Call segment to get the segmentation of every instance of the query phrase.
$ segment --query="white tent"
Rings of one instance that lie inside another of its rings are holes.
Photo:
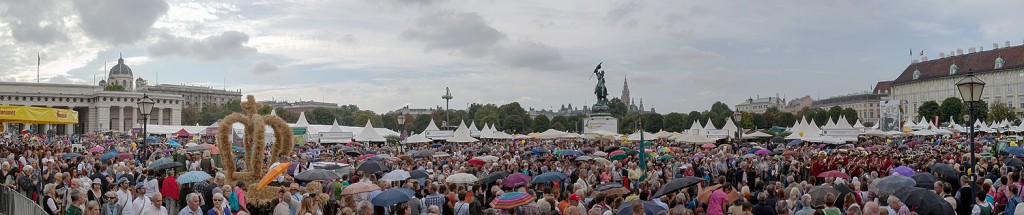
[[[469,131],[472,137],[480,137],[481,135],[481,130],[476,126],[475,121],[473,123],[472,121],[469,127]]]
[[[338,120],[334,120],[334,121],[329,131],[327,132],[343,132],[337,121]]]
[[[576,138],[580,138],[583,137],[579,134],[570,132],[566,132],[561,138],[572,139]]]
[[[702,129],[702,131],[712,130],[717,129],[717,126],[716,126],[711,118],[708,118],[707,122]]]
[[[549,129],[535,136],[535,138],[540,139],[553,139],[561,137],[566,133],[552,129]]]
[[[880,130],[874,129],[869,129],[865,131],[860,135],[869,136],[884,137],[888,137],[892,136],[890,134]]]
[[[497,131],[495,131],[488,137],[485,138],[494,139],[514,139],[515,137],[509,134],[503,132]]]
[[[637,133],[630,134],[627,138],[627,140],[634,141],[639,141],[641,137],[641,132],[635,132]],[[654,134],[647,132],[643,132],[644,141],[657,139],[657,136]]]
[[[836,124],[834,122],[833,124],[833,119],[830,117],[829,117],[825,125],[820,128],[823,129],[831,129],[835,128]]]
[[[854,125],[853,124],[853,128],[861,129],[862,130],[866,128],[864,125],[863,127],[863,125],[859,119],[858,119]]]
[[[816,143],[836,144],[840,144],[846,142],[843,140],[838,138],[827,136],[816,136],[818,137],[814,137],[803,139],[806,141]]]
[[[841,116],[837,121],[834,126],[837,126],[834,128],[841,129],[851,129],[855,128],[851,125],[849,123],[845,116]]]
[[[418,134],[410,136],[403,142],[408,143],[428,143],[433,141],[427,138],[426,138],[424,134]]]
[[[270,114],[272,116],[276,116],[276,110],[272,108]]]
[[[464,122],[461,122],[458,128],[456,129],[455,134],[453,138],[446,139],[447,142],[464,143],[475,142],[480,141],[470,136],[470,131],[467,127]]]
[[[702,128],[703,126],[701,125],[699,120],[694,120],[692,124],[691,125],[690,129],[687,130],[687,133],[692,134],[702,134]]]
[[[662,130],[654,134],[655,135],[660,139],[668,138],[672,136],[673,134],[669,132]]]
[[[372,126],[372,124],[368,119],[367,122],[362,132],[359,133],[354,139],[355,141],[364,142],[386,142],[386,139],[377,133]]]
[[[739,129],[735,124],[732,119],[728,119],[727,118],[726,123],[721,129],[721,130],[725,130],[731,133],[733,132],[737,132]]]
[[[300,128],[305,128],[309,127],[310,124],[308,122],[305,115],[304,116],[304,112],[300,112],[300,115],[296,123],[291,126],[291,127]]]
[[[426,132],[427,131],[440,131],[440,130],[436,125],[433,119],[431,119],[429,123],[427,128],[421,134]]]
[[[709,138],[703,135],[685,134],[681,134],[683,135],[678,135],[675,139],[675,141],[679,142],[688,143],[698,144],[703,143],[710,143],[716,141],[715,139]]]
[[[931,130],[923,129],[925,130],[920,130],[911,132],[912,135],[917,136],[932,136],[939,135],[939,134]]]
[[[772,137],[772,135],[759,131],[755,131],[755,132],[748,134],[743,134],[742,133],[741,138],[748,139],[766,137]]]

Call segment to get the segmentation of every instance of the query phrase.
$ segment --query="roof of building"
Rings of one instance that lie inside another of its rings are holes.
[[[132,75],[132,72],[131,68],[124,64],[124,60],[123,58],[119,58],[118,60],[118,64],[112,67],[109,72],[111,76],[114,75],[122,74],[127,75]]]
[[[890,91],[893,81],[881,81],[877,83],[872,92],[877,93],[886,92]]]
[[[856,94],[840,96],[832,97],[815,101],[811,105],[815,107],[822,106],[830,106],[834,105],[850,103],[855,102],[876,102],[880,100],[883,96],[882,94]]]
[[[965,75],[970,71],[977,73],[982,73],[995,71],[1003,69],[1011,69],[1024,67],[1024,46],[1013,46],[990,50],[977,52],[953,56],[911,64],[893,81],[894,85],[917,81],[956,76]],[[1000,58],[1004,60],[1004,65],[1000,68],[995,68],[995,61]],[[952,69],[955,64],[955,73],[950,74]]]
[[[767,97],[763,98],[751,99],[746,100],[742,103],[738,104],[741,105],[751,104],[766,103],[772,103],[777,102],[781,103],[782,101],[780,98],[776,97]]]

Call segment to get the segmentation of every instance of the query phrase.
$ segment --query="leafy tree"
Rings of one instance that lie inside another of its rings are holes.
[[[501,123],[502,127],[501,129],[508,132],[513,133],[518,133],[526,131],[526,128],[521,116],[510,115],[505,117]]]
[[[746,112],[741,113],[741,120],[739,124],[740,128],[753,128],[755,127],[754,114]]]
[[[560,131],[567,131],[571,129],[571,124],[566,116],[555,116],[550,119],[549,124],[549,128],[554,129]],[[534,130],[537,132],[541,132],[544,130]],[[534,123],[536,124],[537,119],[534,119]]]
[[[927,119],[931,119],[936,116],[940,116],[940,106],[937,102],[933,101],[929,101],[922,103],[918,108],[918,117],[923,117]]]
[[[627,114],[626,115],[618,119],[618,121],[619,133],[626,134],[630,134],[636,132],[637,128],[637,124],[636,120],[637,116],[635,112]]]
[[[951,118],[956,122],[961,123],[965,122],[964,121],[962,116],[967,112],[964,111],[966,108],[963,102],[959,98],[953,97],[949,97],[942,101],[940,108],[940,122],[947,122]]]
[[[687,117],[685,122],[684,120],[682,127],[683,125],[684,130],[692,127],[692,124],[699,121],[702,115],[700,112],[696,111],[692,111],[687,114]]]
[[[368,110],[364,110],[356,114],[355,118],[356,126],[360,127],[365,126],[367,121],[368,121],[375,127],[380,127],[383,123],[380,117],[373,112]]]
[[[200,122],[201,113],[200,110],[194,107],[187,107],[183,109],[182,108],[181,118],[182,124],[185,125],[195,125],[195,124]],[[203,125],[207,125],[209,124],[205,124]]]
[[[988,119],[993,122],[1000,122],[1004,120],[1009,120],[1007,121],[1013,122],[1019,120],[1019,119],[1015,112],[1006,103],[1000,102],[996,102],[989,106]]]
[[[533,119],[533,127],[532,125],[533,131],[535,131],[540,132],[548,130],[551,126],[551,122],[546,115],[539,115]]]
[[[829,108],[827,112],[827,118],[833,122],[838,120],[841,115],[842,117],[843,113],[843,108],[839,106],[834,106],[830,108]]]
[[[397,120],[397,116],[393,114],[385,114],[383,115],[378,115],[378,117],[381,121],[381,123],[379,124],[374,124],[374,126],[381,126],[379,127],[390,129],[399,132],[402,130],[399,126]]]
[[[489,104],[481,106],[475,108],[471,115],[475,121],[479,124],[491,124],[493,125],[498,123],[500,119],[497,106],[493,104]]]
[[[969,112],[973,113],[975,121],[976,120],[980,120],[984,122],[986,122],[988,118],[988,106],[987,102],[982,100],[982,101],[973,102],[973,106],[973,111],[968,110],[971,108],[970,103],[972,103],[972,102],[965,102],[964,107],[965,107],[964,112]],[[968,121],[969,125],[973,125],[974,122],[969,122]]]
[[[744,127],[742,128],[751,129],[755,129],[759,128],[762,129],[769,128],[773,125],[772,124],[769,119],[769,116],[773,114],[767,112],[766,113],[760,114],[751,114],[751,115],[753,122],[753,126],[751,127]],[[742,119],[743,122],[746,119]]]
[[[797,120],[796,116],[793,114],[788,112],[784,112],[779,114],[779,121],[774,125],[776,126],[785,127],[789,127],[795,124]]]
[[[320,125],[329,125],[333,123],[336,117],[332,111],[326,108],[319,107],[312,110],[305,114],[308,122],[311,124]]]
[[[659,131],[663,129],[663,117],[661,114],[655,113],[651,113],[647,114],[643,114],[642,119],[643,117],[643,129],[648,132],[654,133]]]
[[[720,126],[724,126],[726,119],[730,119],[733,115],[734,112],[730,109],[728,105],[719,101],[718,101],[711,105],[710,116],[715,125]]]
[[[412,128],[411,129],[415,132],[420,133],[422,132],[428,127],[431,120],[431,115],[427,114],[425,115],[419,115],[417,116],[412,124]]]
[[[125,87],[121,85],[117,84],[107,84],[109,85],[105,86],[103,90],[106,91],[127,91]]]
[[[675,112],[667,114],[663,117],[663,121],[662,123],[664,130],[671,132],[681,132],[689,127],[684,127],[683,125],[687,119],[687,115]]]
[[[609,113],[614,117],[619,118],[624,117],[628,110],[628,108],[625,102],[618,98],[614,98],[608,101]]]
[[[264,105],[264,106],[259,109],[258,109],[257,113],[261,115],[268,115],[273,109],[274,108],[268,105]]]
[[[843,112],[842,116],[846,118],[847,122],[851,124],[849,125],[852,125],[856,123],[858,119],[858,115],[857,111],[852,108],[845,108],[843,111]]]
[[[287,110],[281,107],[275,109],[275,111],[276,115],[280,117],[283,120],[290,123],[298,121],[299,113],[292,111]]]
[[[582,132],[583,127],[584,127],[583,123],[583,119],[587,116],[580,114],[576,115],[574,115],[567,117],[567,129],[568,129],[573,132]]]

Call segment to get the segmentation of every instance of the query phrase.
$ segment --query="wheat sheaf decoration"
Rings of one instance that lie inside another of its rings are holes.
[[[285,121],[278,116],[260,115],[256,111],[263,106],[256,102],[253,95],[248,95],[246,101],[241,104],[244,113],[234,113],[225,117],[218,126],[217,145],[222,154],[221,158],[227,178],[231,181],[242,181],[248,184],[254,183],[266,172],[267,164],[263,158],[267,158],[265,140],[265,126],[269,126],[273,130],[274,138],[273,146],[268,162],[277,162],[282,155],[292,155],[293,141],[294,137],[291,129]],[[229,138],[234,123],[239,123],[245,126],[242,144],[245,151],[243,156],[246,166],[244,177],[236,177],[235,171],[236,167],[234,153],[231,149],[232,145]]]

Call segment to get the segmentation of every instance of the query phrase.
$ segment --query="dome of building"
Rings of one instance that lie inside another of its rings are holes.
[[[124,60],[123,58],[119,58],[118,60],[118,64],[112,67],[109,71],[110,75],[116,75],[121,74],[128,75],[132,75],[132,71],[131,70],[128,66],[124,64]]]
[[[106,86],[107,84],[108,83],[104,80],[100,80],[98,84],[101,86]]]

